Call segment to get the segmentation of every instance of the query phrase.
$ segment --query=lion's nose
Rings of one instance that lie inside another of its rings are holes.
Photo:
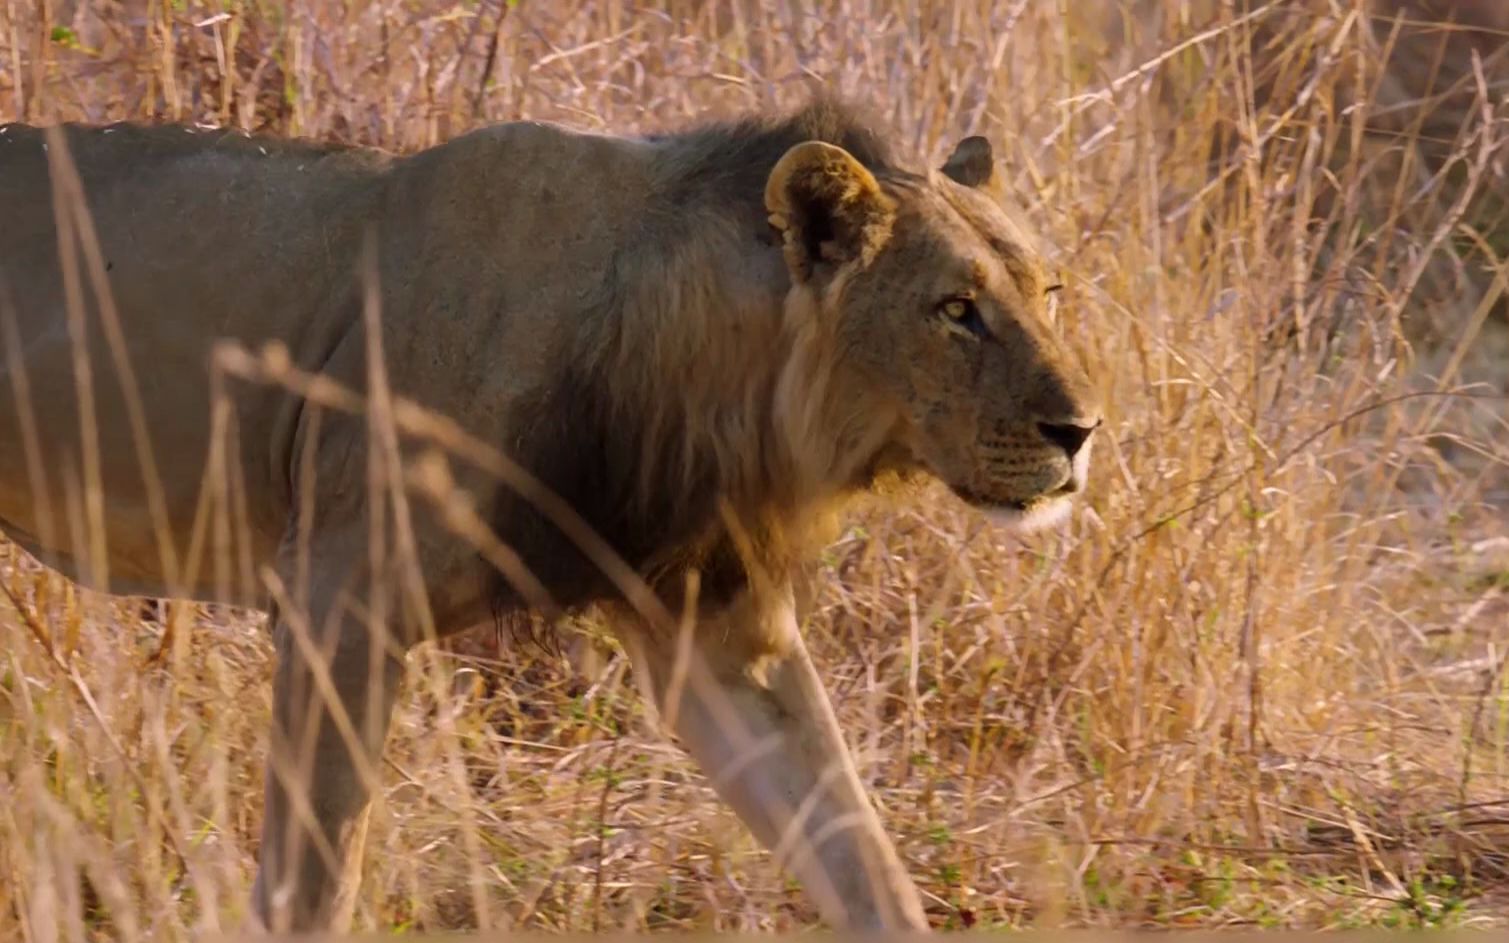
[[[1092,422],[1051,423],[1039,422],[1038,427],[1042,435],[1050,442],[1062,448],[1071,460],[1075,457],[1093,432],[1103,421],[1097,418]]]

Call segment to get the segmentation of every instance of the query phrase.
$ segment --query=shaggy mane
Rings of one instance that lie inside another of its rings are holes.
[[[814,310],[789,311],[795,300],[777,239],[769,225],[762,195],[769,172],[789,147],[813,138],[843,147],[883,180],[914,177],[896,167],[884,139],[858,109],[827,97],[787,114],[712,122],[642,138],[657,149],[653,185],[637,232],[621,246],[590,321],[582,330],[555,384],[521,410],[520,459],[575,508],[622,556],[674,601],[689,567],[701,572],[701,598],[713,603],[742,587],[752,572],[783,572],[808,545],[843,493],[865,485],[863,464],[880,444],[872,429],[836,428],[827,416],[840,412],[851,422],[868,419],[863,408],[821,409],[840,393],[830,387],[834,346],[819,329]],[[565,606],[594,601],[610,593],[593,567],[531,511],[506,494],[499,502],[498,529]],[[519,602],[500,580],[496,608],[504,611]],[[801,404],[796,418],[783,404]]]
[[[807,140],[818,140],[842,147],[880,178],[899,174],[888,143],[877,129],[877,121],[860,106],[821,94],[799,109],[785,114],[760,114],[727,121],[708,121],[680,131],[647,135],[645,139],[665,146],[668,152],[663,168],[672,201],[714,198],[734,202],[761,201],[765,180],[773,166],[790,147]]]

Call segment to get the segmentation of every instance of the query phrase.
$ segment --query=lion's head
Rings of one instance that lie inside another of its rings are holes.
[[[822,99],[791,114],[711,124],[631,143],[571,135],[563,146],[594,149],[594,160],[619,162],[606,197],[581,186],[583,207],[623,204],[623,215],[581,213],[594,227],[573,227],[560,259],[601,237],[612,263],[582,271],[602,284],[562,296],[587,299],[592,309],[579,317],[547,316],[564,334],[561,375],[518,404],[517,454],[627,560],[672,595],[680,591],[687,567],[700,568],[704,598],[725,599],[751,571],[784,572],[828,537],[848,497],[900,481],[939,479],[966,502],[1016,525],[1040,526],[1061,515],[1086,482],[1090,440],[1101,415],[1090,381],[1055,331],[1053,281],[1027,229],[1006,208],[985,139],[967,138],[941,168],[918,173],[899,166],[881,133],[848,107]],[[585,587],[562,597],[592,595],[596,569],[553,542],[522,554],[535,567],[555,565]],[[555,540],[543,524],[520,537],[532,511],[503,495],[495,513],[512,543]],[[562,140],[557,133],[533,130],[543,140]]]
[[[1091,437],[1102,418],[1089,378],[1056,334],[1055,284],[1024,228],[1002,207],[989,143],[974,136],[963,141],[940,170],[919,175],[888,169],[874,173],[841,146],[812,139],[788,149],[769,175],[764,197],[772,225],[781,233],[793,285],[787,315],[818,342],[833,378],[826,427],[832,433],[834,408],[864,413],[863,433],[884,463],[901,470],[925,469],[968,503],[1021,526],[1041,526],[1059,517],[1086,482]],[[782,410],[801,436],[807,409],[794,382]]]

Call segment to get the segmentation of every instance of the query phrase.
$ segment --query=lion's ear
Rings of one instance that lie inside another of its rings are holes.
[[[978,188],[992,184],[995,174],[994,160],[991,146],[988,140],[981,136],[972,136],[961,139],[954,151],[941,168],[943,173],[961,185]]]
[[[804,281],[823,268],[855,261],[868,262],[889,237],[895,204],[882,191],[874,175],[843,148],[819,141],[808,141],[791,147],[779,160],[768,177],[764,197],[771,224],[784,235],[786,260],[795,278]]]

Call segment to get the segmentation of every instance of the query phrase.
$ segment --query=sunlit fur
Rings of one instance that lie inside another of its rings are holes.
[[[149,376],[148,427],[197,456],[206,453],[207,408],[193,372],[164,373],[149,356],[154,331],[170,349],[192,350],[218,330],[254,343],[294,338],[293,359],[361,382],[361,358],[327,361],[356,310],[342,300],[364,219],[381,221],[380,272],[391,383],[506,449],[563,494],[640,572],[675,583],[688,567],[722,567],[736,585],[749,566],[727,561],[729,520],[753,535],[758,566],[777,572],[811,550],[845,500],[889,473],[936,476],[971,503],[1032,528],[1062,511],[1014,509],[1064,485],[1064,456],[1037,432],[1037,421],[1076,421],[1097,415],[1086,377],[1059,341],[1042,294],[1048,277],[1033,236],[1001,199],[985,144],[972,141],[965,171],[904,169],[880,134],[853,109],[821,99],[794,112],[635,138],[581,133],[530,121],[482,129],[410,158],[148,127],[69,128],[70,148],[92,193],[111,273]],[[831,144],[830,212],[858,212],[868,221],[851,259],[815,262],[768,202],[776,163],[806,142]],[[114,503],[106,511],[113,583],[153,592],[165,582],[140,512],[125,416],[100,415]],[[483,501],[499,535],[567,601],[592,601],[604,588],[594,569],[504,488]],[[50,214],[39,134],[14,128],[0,153],[22,229],[45,230]],[[17,271],[12,281],[29,316],[48,317],[59,299],[47,239],[6,242]],[[239,409],[278,452],[245,457],[254,473],[287,466],[302,444],[298,414],[270,396]],[[40,405],[60,414],[47,428],[75,426],[65,346],[33,347]],[[252,516],[269,525],[251,534],[252,564],[271,556],[284,536],[286,490],[251,496]],[[975,292],[990,321],[989,338],[975,339],[935,314],[941,298],[962,285]],[[200,472],[192,463],[164,467],[168,526],[194,519]],[[0,517],[11,534],[41,534],[21,486],[0,495]],[[321,450],[320,487],[358,487],[348,453]],[[200,201],[194,188],[252,176],[265,183],[229,192],[233,207]],[[134,211],[134,200],[170,200],[180,210],[158,224]],[[217,226],[231,235],[188,243],[176,234]],[[163,256],[181,267],[168,279],[138,260]],[[219,321],[156,316],[179,311],[220,312]],[[6,478],[26,482],[23,464],[0,459]],[[499,609],[521,602],[500,588]],[[285,205],[266,195],[286,191],[298,197]],[[47,462],[68,459],[43,442]]]
[[[346,746],[307,700],[323,694],[295,639],[296,613],[332,633],[330,679],[349,711],[380,683],[385,697],[396,692],[397,659],[375,681],[365,618],[339,618],[343,600],[361,600],[399,647],[475,625],[494,613],[622,606],[621,585],[533,501],[478,466],[457,459],[447,503],[392,502],[405,508],[405,551],[389,553],[374,526],[401,525],[376,494],[367,414],[312,407],[277,383],[222,382],[212,358],[226,338],[350,390],[369,391],[380,346],[383,382],[476,439],[505,451],[566,503],[674,609],[692,583],[747,716],[785,726],[794,743],[842,754],[842,741],[816,684],[782,673],[794,700],[774,703],[745,684],[776,654],[796,666],[790,572],[826,533],[846,498],[932,475],[982,511],[1013,508],[1021,526],[1043,526],[1085,482],[1085,452],[1066,428],[1088,430],[1099,421],[1090,382],[1053,329],[1046,302],[1046,267],[998,202],[988,144],[977,138],[941,170],[905,170],[854,111],[821,101],[793,113],[637,138],[577,132],[527,120],[478,129],[412,155],[130,124],[41,130],[0,126],[0,281],[8,324],[0,373],[0,532],[97,589],[247,603],[276,611],[280,671],[274,688],[274,744],[310,743],[316,747],[306,798],[340,857],[359,845],[368,800]],[[270,779],[254,909],[266,914],[288,875],[281,860],[298,798]],[[337,904],[335,871],[307,847],[289,906],[296,926],[317,926]],[[88,205],[86,293],[55,224],[52,183],[64,181],[59,204]],[[89,546],[74,542],[46,509],[69,509],[80,481],[91,488]],[[70,310],[121,338],[76,348]],[[769,760],[774,779],[809,773],[791,754]],[[383,715],[359,723],[375,760]],[[75,384],[76,368],[87,360],[100,397]],[[66,152],[76,168],[80,200],[68,199]],[[37,422],[22,429],[21,376]],[[892,890],[908,887],[894,856],[887,867]],[[873,818],[865,847],[889,847]],[[272,605],[273,585],[294,590],[288,604]],[[201,522],[235,519],[235,534]],[[99,450],[80,456],[80,430]]]
[[[824,537],[843,501],[888,472],[935,475],[962,494],[972,488],[983,509],[1032,529],[1053,522],[1067,510],[1067,502],[1039,503],[1040,493],[1060,485],[1037,465],[1063,461],[1035,424],[1096,414],[1082,369],[1055,339],[1041,295],[1046,273],[1031,236],[1002,205],[994,178],[966,188],[940,172],[903,170],[878,135],[850,110],[822,100],[791,115],[712,125],[649,139],[650,180],[643,183],[655,213],[636,228],[635,242],[616,255],[618,281],[605,290],[612,308],[580,330],[561,360],[559,389],[529,401],[529,414],[545,417],[521,438],[520,454],[544,479],[556,482],[639,570],[674,586],[687,566],[706,568],[727,552],[728,515],[755,538],[756,568],[784,569]],[[834,187],[835,199],[876,201],[853,259],[809,277],[801,245],[770,231],[761,194],[778,159],[803,141],[828,141],[853,157],[860,178]],[[957,270],[982,278],[982,304],[999,299],[993,314],[1000,335],[978,350],[933,322],[938,274]],[[573,469],[585,466],[618,470],[573,486]],[[527,510],[504,499],[499,528]],[[988,355],[973,379],[957,364]],[[523,548],[552,559],[569,548]],[[1087,469],[1082,453],[1074,477],[1082,487]],[[594,595],[585,585],[564,594],[567,599]]]

